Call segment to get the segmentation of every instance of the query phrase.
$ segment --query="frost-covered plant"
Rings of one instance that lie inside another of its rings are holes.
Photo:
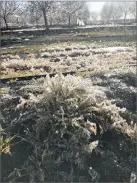
[[[45,181],[67,181],[72,182],[79,181],[80,176],[83,174],[86,181],[90,181],[95,178],[88,173],[91,166],[92,168],[92,161],[90,167],[87,162],[91,155],[93,150],[97,148],[102,134],[109,130],[117,131],[128,137],[135,138],[135,127],[128,126],[125,120],[120,115],[121,110],[105,98],[105,92],[99,93],[97,88],[92,85],[91,81],[87,79],[85,80],[80,77],[58,75],[52,78],[46,77],[43,87],[44,91],[36,104],[31,106],[30,101],[28,102],[29,106],[27,110],[30,110],[35,116],[35,123],[30,132],[30,129],[25,130],[27,141],[29,141],[33,147],[32,154],[28,158],[23,167],[28,174],[29,180],[30,182]]]

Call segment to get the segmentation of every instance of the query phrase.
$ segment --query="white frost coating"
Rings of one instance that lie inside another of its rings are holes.
[[[88,145],[85,147],[85,149],[88,153],[92,153],[92,152],[98,145],[99,141],[97,140],[93,142],[92,142]]]
[[[128,47],[108,47],[104,48],[100,48],[95,50],[97,51],[101,51],[112,52],[125,51],[133,51],[133,49]]]
[[[91,167],[90,166],[88,172],[92,179],[92,181],[97,182],[98,182],[100,178],[100,174],[97,172]]]
[[[131,183],[135,183],[136,181],[136,174],[132,172],[131,171],[130,182]]]

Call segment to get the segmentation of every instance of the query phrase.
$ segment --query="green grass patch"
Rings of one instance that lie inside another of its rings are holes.
[[[129,32],[119,31],[121,32],[111,31],[103,31],[99,32],[94,32],[80,33],[76,34],[79,36],[84,36],[99,37],[103,37],[110,36],[108,37],[119,36],[128,36],[135,35],[133,33]]]
[[[0,54],[10,54],[14,55],[22,53],[26,53],[29,54],[33,52],[38,51],[43,48],[43,45],[25,45],[24,47],[20,47],[10,48],[5,49],[0,51]]]
[[[58,36],[47,36],[49,35],[41,36],[26,36],[2,35],[1,39],[1,43],[3,46],[10,45],[28,45],[43,44],[52,44],[60,41],[63,42],[64,42],[62,35],[58,35],[60,36],[60,40]],[[93,42],[94,40],[91,39],[103,39],[101,38],[105,39],[105,42],[107,42],[107,39],[113,38],[118,39],[116,40],[122,39],[123,42],[123,39],[129,36],[130,37],[135,36],[133,33],[129,32],[125,32],[121,31],[117,32],[113,31],[103,31],[99,32],[93,32],[75,33],[71,34],[73,35],[68,34],[68,36],[66,33],[66,37],[68,37],[68,39],[71,39],[71,36],[74,41],[70,41],[73,42],[81,42],[81,39],[83,39],[82,43],[83,42],[86,42],[85,40],[87,40],[87,42]],[[134,41],[134,38],[133,39]],[[99,40],[98,41],[99,43]]]
[[[72,47],[86,46],[93,47],[101,48],[102,47],[109,47],[122,46],[127,47],[132,46],[136,46],[136,42],[134,41],[126,42],[110,41],[102,41],[104,42],[100,41],[101,42],[97,41],[95,42],[89,41],[68,41],[66,42],[62,42],[47,44],[42,45],[40,44],[28,45],[24,45],[24,47],[19,47],[19,46],[14,48],[10,48],[4,49],[0,51],[0,54],[10,54],[14,55],[22,53],[27,53],[29,54],[34,52],[39,51],[42,49],[48,49],[52,48],[52,49],[57,47],[60,48],[64,48],[69,46]]]

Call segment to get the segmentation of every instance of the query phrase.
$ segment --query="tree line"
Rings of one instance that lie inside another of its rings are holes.
[[[117,23],[116,22],[119,18],[123,17],[124,22],[122,23],[126,24],[126,20],[128,15],[130,14],[135,17],[136,17],[136,7],[135,2],[106,2],[99,13],[94,12],[90,12],[90,11],[86,2],[78,1],[63,1],[59,2],[55,1],[30,1],[26,2],[14,1],[1,1],[0,4],[1,6],[0,17],[4,24],[6,28],[7,29],[8,29],[9,23],[15,20],[14,19],[13,17],[16,17],[17,21],[16,23],[21,25],[22,26],[32,24],[38,27],[40,24],[44,24],[45,27],[48,33],[49,29],[49,26],[54,25],[66,25],[70,26],[76,24],[78,19],[83,21],[86,26],[90,21],[94,24],[97,20],[100,15],[101,22],[105,24],[110,23],[110,21],[113,21],[113,23]],[[18,19],[19,16],[19,21]]]

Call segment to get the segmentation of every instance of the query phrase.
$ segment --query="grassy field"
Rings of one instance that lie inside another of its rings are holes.
[[[1,53],[2,57],[1,70],[1,78],[5,78],[23,76],[35,75],[49,73],[77,71],[77,72],[82,71],[108,71],[116,68],[125,67],[129,67],[135,64],[136,55],[135,54],[135,50],[134,46],[130,47],[121,47],[113,48],[111,43],[111,48],[105,41],[105,44],[97,43],[92,43],[90,44],[85,42],[78,44],[80,43],[70,42],[72,43],[67,43],[51,44],[47,46],[35,46],[37,45],[23,47],[19,48],[2,50]],[[115,42],[112,44],[116,46]]]
[[[37,36],[33,35],[29,36],[19,35],[21,36],[9,35],[2,35],[1,38],[1,46],[20,45],[35,45],[36,43],[39,44],[47,44],[59,42],[64,42],[69,41],[73,42],[74,41],[79,42],[84,41],[89,42],[100,41],[100,40],[104,42],[109,41],[128,42],[134,42],[135,36],[136,35],[130,32],[117,32],[103,31],[101,32],[96,32],[74,33],[65,34],[53,35],[45,35]]]

